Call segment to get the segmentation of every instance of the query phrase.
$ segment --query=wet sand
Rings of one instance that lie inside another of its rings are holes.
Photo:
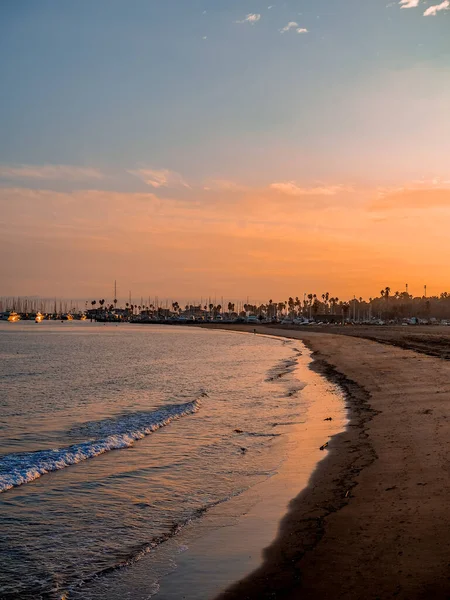
[[[302,489],[306,488],[311,474],[326,454],[320,449],[331,437],[344,430],[347,424],[344,397],[336,386],[309,369],[311,362],[310,353],[302,346],[298,365],[293,371],[301,382],[302,410],[289,422],[273,423],[274,431],[284,433],[272,441],[272,451],[277,452],[276,445],[283,459],[272,476],[208,511],[199,523],[194,523],[192,529],[174,539],[175,543],[186,545],[186,551],[176,557],[176,570],[159,581],[160,587],[155,599],[168,600],[195,600],[213,598],[234,581],[247,576],[261,564],[261,550],[276,537],[279,524],[291,499]]]
[[[413,332],[389,332],[395,344],[385,338],[381,344],[360,336],[292,330],[261,326],[256,328],[258,332],[302,339],[314,352],[316,369],[339,383],[347,393],[351,419],[347,431],[332,438],[329,454],[315,472],[307,489],[291,502],[288,514],[282,520],[277,538],[264,552],[264,562],[257,570],[222,593],[219,600],[272,598],[313,599],[332,598],[359,599],[396,598],[407,599],[450,598],[450,453],[450,363],[436,356],[430,356],[396,346],[403,344],[402,336]],[[415,331],[419,344],[421,335],[442,335]],[[231,326],[248,332],[249,327]],[[445,347],[440,356],[445,357]]]

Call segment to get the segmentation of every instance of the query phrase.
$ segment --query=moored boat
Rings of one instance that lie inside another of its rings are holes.
[[[1,313],[0,318],[2,320],[3,320],[11,322],[19,321],[21,317],[20,316],[19,314],[14,311],[8,311]]]

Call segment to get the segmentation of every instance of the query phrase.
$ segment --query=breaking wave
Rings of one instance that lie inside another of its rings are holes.
[[[0,458],[0,493],[34,480],[47,473],[62,469],[113,450],[122,449],[132,446],[134,442],[141,439],[178,418],[195,413],[200,409],[201,401],[197,399],[187,403],[175,405],[168,405],[155,411],[134,413],[116,418],[97,422],[88,423],[79,427],[77,433],[102,436],[102,437],[56,449],[49,449],[31,452],[6,454]]]

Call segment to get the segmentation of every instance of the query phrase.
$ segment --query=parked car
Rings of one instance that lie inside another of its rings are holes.
[[[255,315],[251,315],[247,317],[246,322],[248,323],[255,324],[259,324],[260,322],[257,316]]]

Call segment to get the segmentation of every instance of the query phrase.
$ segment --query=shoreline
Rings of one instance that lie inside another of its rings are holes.
[[[175,536],[169,539],[147,558],[143,557],[128,569],[114,571],[106,577],[83,588],[86,597],[96,597],[107,590],[109,598],[120,598],[124,595],[137,600],[154,596],[166,600],[177,600],[182,597],[191,600],[213,598],[239,578],[247,576],[262,564],[262,549],[276,538],[280,523],[292,498],[298,494],[299,489],[305,489],[318,464],[324,461],[328,452],[321,452],[321,446],[347,427],[348,419],[342,387],[330,383],[319,370],[310,368],[314,361],[311,352],[304,343],[291,343],[286,346],[291,349],[282,364],[275,363],[272,370],[266,372],[267,382],[273,381],[272,395],[275,406],[283,406],[284,400],[298,391],[302,399],[292,401],[290,412],[275,414],[268,435],[274,432],[270,446],[279,460],[278,465],[272,473],[267,472],[263,480],[242,490],[226,500],[208,508],[200,520],[192,520]],[[149,586],[149,572],[161,572]],[[286,337],[276,339],[282,346],[286,345]]]
[[[450,366],[448,362],[409,350],[359,337],[260,327],[254,328],[260,333],[302,340],[313,352],[313,368],[346,391],[350,422],[345,431],[333,437],[329,444],[330,453],[317,467],[306,489],[293,499],[281,523],[278,537],[264,552],[262,565],[247,577],[229,587],[218,596],[218,600],[284,599],[359,598],[448,599],[450,595],[450,542],[446,533],[450,520],[447,508],[450,485],[447,474],[450,470],[450,460],[447,456],[450,421],[447,416],[450,405]]]
[[[261,565],[247,577],[237,582],[217,596],[215,600],[252,600],[267,598],[286,598],[302,583],[296,568],[296,562],[316,546],[325,533],[324,520],[331,514],[346,505],[351,497],[351,490],[358,484],[355,480],[358,473],[377,458],[368,440],[364,440],[366,425],[376,413],[369,405],[370,396],[367,391],[327,362],[307,339],[299,338],[310,351],[312,361],[309,368],[340,389],[345,396],[348,423],[343,431],[333,435],[328,444],[328,454],[317,464],[306,487],[290,501],[287,512],[280,522],[278,534],[274,541],[263,552]],[[282,333],[265,331],[263,335],[274,335],[291,339],[287,331]]]
[[[183,590],[182,597],[188,600],[197,600],[217,597],[239,577],[249,577],[263,562],[262,551],[265,545],[270,544],[278,537],[279,528],[293,496],[308,487],[312,475],[326,458],[322,453],[321,445],[343,432],[347,426],[348,418],[342,387],[326,378],[322,372],[312,367],[314,360],[308,347],[301,341],[303,350],[307,352],[295,370],[300,369],[300,381],[307,384],[302,389],[307,408],[300,421],[291,423],[279,423],[289,427],[284,441],[278,443],[286,444],[286,453],[282,463],[275,473],[263,481],[249,488],[220,507],[217,516],[214,511],[209,512],[201,526],[205,533],[187,544],[188,550],[177,561],[177,569],[160,581],[160,591],[154,596],[163,600],[177,600]],[[220,527],[208,523],[210,517],[219,517],[223,514],[234,515],[233,522],[223,522]],[[325,422],[330,415],[334,416],[329,423]],[[245,539],[246,543],[241,545],[241,539]],[[282,341],[284,337],[276,336]]]

